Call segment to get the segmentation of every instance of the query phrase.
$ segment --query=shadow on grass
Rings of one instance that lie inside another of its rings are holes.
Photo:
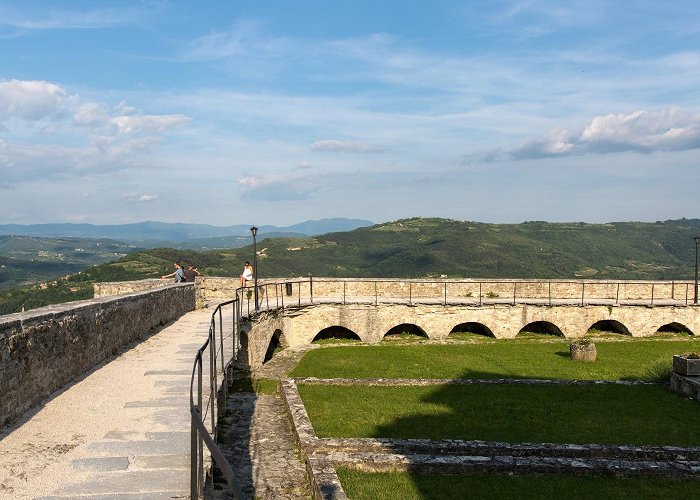
[[[442,439],[451,438],[518,443],[527,442],[533,443],[663,444],[698,446],[698,442],[683,442],[683,436],[693,436],[693,428],[678,429],[678,419],[697,422],[698,410],[697,403],[677,398],[661,386],[579,385],[546,385],[498,384],[446,385],[433,389],[417,388],[422,412],[405,416],[394,416],[389,423],[377,425],[373,437]],[[630,498],[676,498],[675,492],[688,491],[688,481],[672,481],[664,479],[645,479],[642,486],[636,486],[638,478],[626,479],[604,476],[570,477],[566,475],[542,476],[527,475],[514,477],[507,473],[468,473],[459,478],[432,475],[411,471],[398,480],[409,483],[405,490],[394,484],[378,494],[382,498],[523,498],[523,492],[527,492],[526,498],[547,498],[566,495],[571,498],[590,498],[592,490],[604,497],[615,497],[631,488]],[[394,415],[399,414],[398,401],[392,399],[391,390],[385,390],[373,401],[358,395],[367,404],[354,406],[358,412],[367,412],[357,420],[371,420],[382,405],[395,409]],[[495,374],[466,369],[459,378],[468,379],[492,379]],[[636,427],[628,436],[620,432],[626,427]],[[646,443],[645,428],[653,437]],[[406,452],[399,447],[394,451],[400,454]],[[678,406],[688,411],[677,413]],[[677,417],[667,419],[667,412]],[[396,477],[391,477],[388,482],[398,481]],[[662,492],[670,496],[654,496]]]

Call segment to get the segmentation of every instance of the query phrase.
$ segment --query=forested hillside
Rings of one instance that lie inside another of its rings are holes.
[[[440,219],[413,218],[353,230],[306,238],[265,238],[264,232],[258,233],[259,277],[327,276],[332,277],[364,277],[535,278],[660,279],[693,279],[695,246],[693,237],[700,234],[700,219],[688,219],[651,223],[627,222],[603,224],[529,222],[518,224],[490,224]],[[195,264],[203,274],[213,276],[239,276],[245,260],[252,260],[253,247],[204,252],[164,249],[153,249],[130,254],[112,263],[98,265],[59,281],[58,285],[80,290],[96,281],[117,281],[161,276],[172,271],[172,260]],[[0,298],[0,313],[21,307],[18,300],[8,301],[4,294]]]

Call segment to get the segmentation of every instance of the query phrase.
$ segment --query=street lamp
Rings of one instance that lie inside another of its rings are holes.
[[[257,261],[256,238],[258,228],[254,226],[250,228],[253,237],[254,249],[254,263],[253,267],[254,277],[254,292],[255,310],[258,311],[258,291],[257,282],[258,276]]]
[[[694,236],[695,248],[695,266],[694,289],[694,304],[698,306],[698,246],[700,243],[700,236]]]

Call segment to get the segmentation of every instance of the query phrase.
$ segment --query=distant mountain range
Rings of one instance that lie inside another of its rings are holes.
[[[145,248],[168,247],[183,249],[230,248],[245,246],[253,241],[249,225],[216,226],[204,224],[170,223],[147,221],[138,223],[115,225],[100,225],[67,223],[35,224],[30,225],[10,224],[0,225],[0,235],[41,237],[104,238],[126,242]],[[372,221],[346,218],[329,218],[331,219],[312,220],[284,227],[267,225],[258,227],[258,240],[271,237],[298,237],[313,236],[333,232],[342,232],[373,225]]]

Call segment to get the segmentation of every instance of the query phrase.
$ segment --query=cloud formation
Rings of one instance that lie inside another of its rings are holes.
[[[49,177],[68,177],[116,170],[132,167],[144,155],[163,142],[163,133],[189,122],[190,117],[180,114],[157,115],[153,114],[140,114],[122,102],[112,108],[94,102],[84,101],[76,94],[71,94],[58,84],[44,81],[13,80],[0,82],[0,165],[6,166],[5,185]]]
[[[374,145],[353,141],[327,140],[313,142],[310,147],[311,151],[318,152],[356,153],[364,154],[381,152],[382,148]]]
[[[34,121],[57,115],[64,111],[71,103],[73,99],[59,86],[48,82],[40,81],[29,81],[11,80],[4,82],[0,82],[0,123],[12,119]]]
[[[158,200],[159,196],[156,194],[145,194],[129,193],[125,193],[123,196],[124,199],[128,201],[145,202],[152,202]]]
[[[675,106],[658,111],[638,111],[628,114],[611,114],[594,117],[589,124],[574,130],[556,129],[549,132],[542,137],[527,143],[509,152],[510,157],[516,159],[526,159],[602,153],[623,152],[650,153],[658,151],[680,151],[700,148],[700,114],[688,114]]]
[[[238,185],[246,188],[241,196],[241,200],[287,201],[296,201],[308,199],[311,193],[317,189],[316,184],[310,177],[277,175],[267,175],[256,177],[243,177],[238,180]]]

